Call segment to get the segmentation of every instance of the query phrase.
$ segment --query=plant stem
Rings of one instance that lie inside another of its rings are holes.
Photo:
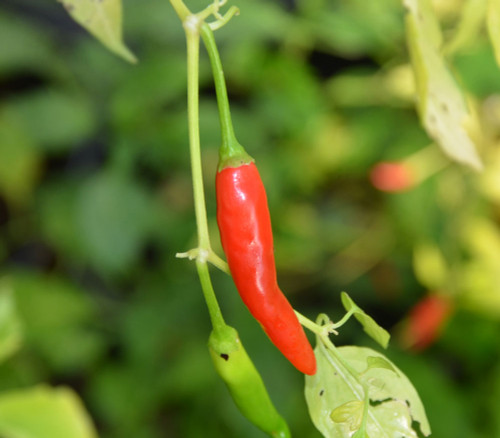
[[[184,27],[186,32],[187,46],[187,77],[188,99],[188,123],[189,141],[193,184],[194,204],[198,236],[198,246],[200,250],[209,250],[210,246],[203,183],[201,157],[199,125],[199,36],[197,27],[191,25],[189,16],[184,23]]]
[[[214,332],[221,332],[226,325],[216,298],[210,277],[207,263],[202,261],[197,260],[196,263],[198,273],[204,296],[208,309]]]
[[[199,19],[190,13],[181,1],[170,0],[172,4],[183,21],[183,25],[186,34],[187,50],[188,128],[195,213],[197,226],[198,242],[196,265],[205,300],[209,311],[212,325],[215,331],[219,330],[226,325],[224,320],[213,289],[207,264],[208,256],[211,252],[205,202],[201,157],[199,123],[199,44],[200,40],[199,31]]]
[[[191,15],[191,13],[187,7],[185,5],[182,0],[170,0],[171,3],[180,19],[181,19],[181,22],[184,22],[189,15]]]
[[[209,56],[211,62],[215,85],[220,118],[222,141],[223,147],[237,140],[234,131],[231,117],[228,97],[224,74],[220,57],[218,51],[213,33],[208,24],[204,23],[201,27],[201,35]]]
[[[235,164],[239,165],[243,162],[249,163],[253,160],[239,143],[236,138],[232,122],[228,97],[222,65],[213,33],[210,27],[206,22],[201,27],[201,34],[210,59],[216,91],[221,128],[222,143],[219,152],[220,159],[219,164],[219,170],[228,165]]]
[[[294,311],[301,325],[305,327],[317,335],[322,335],[324,331],[324,327],[312,321],[297,311],[296,310]]]
[[[334,329],[338,328],[345,324],[350,317],[354,314],[354,310],[352,309],[344,315],[338,322],[333,324],[332,327]]]

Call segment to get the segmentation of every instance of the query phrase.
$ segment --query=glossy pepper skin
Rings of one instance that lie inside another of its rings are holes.
[[[230,270],[240,296],[251,313],[260,323],[272,342],[297,369],[305,374],[312,375],[316,372],[316,360],[310,344],[290,304],[279,288],[276,274],[271,223],[265,189],[254,162],[247,162],[235,167],[229,166],[219,170],[216,177],[217,218],[222,244]]]
[[[270,398],[260,375],[242,345],[236,330],[228,325],[221,330],[212,332],[209,339],[209,350],[215,369],[226,385],[234,401],[243,415],[256,426],[273,438],[290,438],[291,436],[288,426],[285,421],[276,410]]]

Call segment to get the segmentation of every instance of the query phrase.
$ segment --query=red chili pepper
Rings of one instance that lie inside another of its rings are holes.
[[[409,312],[404,329],[402,341],[409,348],[415,351],[419,351],[423,350],[433,343],[439,336],[445,324],[451,315],[453,310],[453,305],[449,297],[436,294],[430,294],[419,301]]]
[[[415,177],[411,169],[405,163],[399,162],[381,162],[374,166],[370,173],[370,179],[374,187],[382,191],[396,193],[403,192],[412,188],[415,183]]]
[[[298,370],[312,376],[316,371],[316,361],[313,351],[292,307],[279,288],[276,275],[272,230],[265,189],[255,164],[246,160],[244,162],[230,165],[219,170],[216,177],[217,219],[223,248],[225,252],[230,270],[240,296],[254,317],[258,320],[273,343]]]

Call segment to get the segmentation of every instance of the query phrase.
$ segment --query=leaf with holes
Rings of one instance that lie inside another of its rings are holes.
[[[110,50],[130,62],[135,63],[136,59],[132,52],[124,45],[122,38],[122,4],[121,0],[59,0],[65,8],[72,18],[86,29]]]
[[[310,415],[317,429],[327,438],[361,437],[380,438],[418,438],[419,432],[427,437],[431,432],[424,408],[416,391],[410,381],[392,362],[376,351],[364,347],[348,346],[330,349],[319,341],[315,351],[318,369],[314,376],[306,376],[305,394]]]
[[[418,97],[418,108],[422,122],[429,136],[437,142],[444,152],[453,160],[468,166],[476,170],[482,170],[483,165],[476,149],[476,142],[472,134],[477,130],[476,123],[468,107],[465,97],[446,64],[441,54],[441,40],[439,26],[428,0],[404,0],[408,12],[406,18],[407,38],[414,71]]]

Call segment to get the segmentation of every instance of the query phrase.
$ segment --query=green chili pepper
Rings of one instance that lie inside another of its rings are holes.
[[[285,421],[276,410],[268,394],[261,377],[244,348],[235,329],[229,326],[211,332],[208,342],[211,358],[218,373],[228,388],[235,403],[244,416],[256,426],[274,438],[290,438],[291,434]]]

